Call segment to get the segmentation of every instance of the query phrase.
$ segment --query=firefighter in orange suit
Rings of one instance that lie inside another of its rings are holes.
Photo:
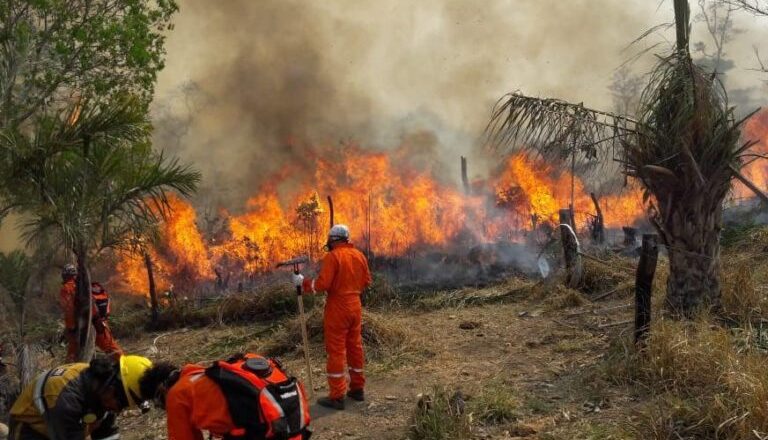
[[[339,224],[333,226],[329,232],[327,244],[329,251],[322,260],[320,274],[314,279],[306,279],[300,274],[294,274],[292,280],[295,286],[301,286],[304,292],[327,292],[327,298],[324,314],[324,336],[327,355],[327,373],[329,388],[329,395],[318,400],[319,405],[340,410],[344,408],[344,395],[358,401],[364,401],[364,355],[362,341],[362,316],[361,293],[372,281],[366,257],[349,242],[349,230],[347,226]],[[347,392],[347,373],[349,377],[349,391]]]
[[[93,303],[92,318],[93,325],[96,331],[95,345],[106,354],[118,360],[123,353],[121,348],[114,338],[108,324],[108,319],[111,312],[110,299],[107,292],[100,283],[94,282],[91,286],[91,291]]]
[[[60,290],[60,305],[64,314],[65,332],[65,337],[67,344],[66,362],[75,362],[79,349],[79,340],[77,332],[77,290],[76,286],[77,270],[73,264],[66,264],[62,271],[62,286]],[[95,345],[105,353],[118,360],[122,354],[122,350],[114,339],[108,326],[107,321],[109,310],[109,299],[107,293],[99,283],[92,283],[92,289],[93,301],[92,322],[96,331]]]
[[[67,344],[67,351],[66,362],[75,362],[79,347],[79,342],[77,332],[76,284],[77,270],[73,264],[66,264],[62,271],[62,285],[60,291],[60,305],[64,316],[65,330],[65,337]]]

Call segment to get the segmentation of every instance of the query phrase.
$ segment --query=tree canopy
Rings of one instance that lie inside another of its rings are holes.
[[[164,66],[165,32],[171,28],[170,18],[178,8],[174,0],[7,0],[0,3],[0,124],[16,126],[47,110],[70,104],[74,98],[107,101],[118,95],[129,93],[138,97],[143,104],[149,103],[152,97],[157,74]]]

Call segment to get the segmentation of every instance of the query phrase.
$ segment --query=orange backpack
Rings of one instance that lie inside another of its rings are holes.
[[[93,304],[94,318],[107,319],[111,312],[110,299],[108,293],[99,282],[93,282],[91,285],[91,292],[93,299]]]
[[[230,432],[226,439],[251,440],[273,439],[290,440],[303,440],[311,437],[309,406],[303,386],[296,378],[288,375],[277,360],[249,353],[244,355],[238,355],[226,361],[217,361],[210,367],[205,370],[205,374],[219,386],[227,402],[229,413],[237,428]]]

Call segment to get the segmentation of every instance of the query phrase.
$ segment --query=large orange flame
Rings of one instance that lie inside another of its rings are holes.
[[[757,142],[750,150],[748,154],[768,156],[768,110],[762,110],[747,121],[744,126],[743,133],[743,138],[747,140],[752,140]],[[764,191],[768,191],[768,161],[757,156],[747,156],[745,162],[748,164],[742,168],[741,173],[758,187]],[[733,190],[733,195],[735,199],[755,198],[755,194],[748,188],[740,182],[735,182]]]
[[[444,248],[455,243],[481,243],[522,237],[532,226],[531,217],[536,216],[538,224],[557,222],[558,210],[570,206],[571,178],[568,173],[556,173],[554,169],[521,153],[510,156],[495,176],[468,196],[452,185],[439,182],[431,172],[417,169],[393,158],[403,155],[370,152],[355,146],[348,147],[317,159],[313,172],[302,174],[289,167],[275,174],[248,201],[242,214],[228,216],[226,238],[214,244],[207,244],[198,228],[194,209],[179,198],[171,198],[172,216],[164,226],[161,245],[151,253],[161,288],[187,279],[190,289],[194,282],[226,278],[234,272],[236,277],[250,276],[269,270],[278,261],[301,255],[320,256],[328,225],[328,206],[317,194],[332,194],[335,207],[335,222],[348,224],[356,245],[378,256],[399,256],[418,249]],[[630,190],[620,196],[603,196],[601,200],[606,227],[616,227],[634,223],[644,210],[639,191]],[[117,269],[137,293],[146,291],[146,276],[142,258],[124,257]],[[577,228],[585,228],[594,208],[581,180],[574,181]]]

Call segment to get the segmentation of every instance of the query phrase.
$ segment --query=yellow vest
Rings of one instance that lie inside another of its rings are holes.
[[[70,382],[79,376],[90,365],[86,363],[76,363],[65,365],[43,372],[27,385],[14,403],[10,412],[12,419],[28,425],[34,430],[47,437],[48,433],[46,421],[42,412],[43,408],[49,409],[54,407],[60,394]]]

